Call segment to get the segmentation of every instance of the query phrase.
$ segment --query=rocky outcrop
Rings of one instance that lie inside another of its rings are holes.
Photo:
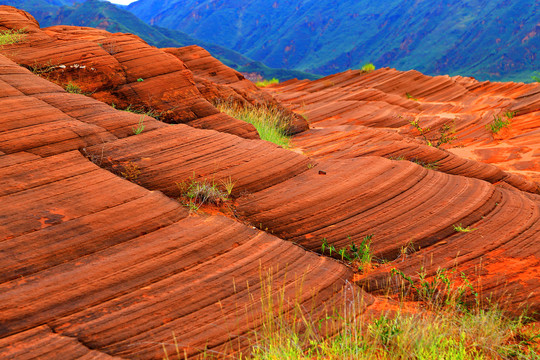
[[[144,120],[147,126],[141,135],[127,137],[139,120],[139,115],[117,110],[83,95],[70,94],[0,56],[1,101],[9,111],[0,123],[0,248],[2,273],[0,277],[0,356],[8,358],[163,358],[165,346],[169,354],[175,353],[174,334],[181,335],[182,356],[195,357],[202,348],[220,353],[234,344],[238,348],[247,348],[244,334],[258,330],[265,311],[262,298],[283,291],[291,306],[297,303],[314,310],[313,315],[340,305],[345,300],[363,292],[347,283],[352,275],[351,270],[335,261],[313,253],[249,226],[221,216],[193,216],[178,202],[159,192],[146,189],[97,166],[107,162],[109,146],[140,146],[146,157],[166,160],[158,148],[169,141],[169,152],[189,144],[188,151],[205,148],[213,142],[224,144],[214,152],[195,154],[191,165],[210,169],[215,154],[230,152],[232,158],[222,155],[217,159],[227,167],[236,163],[237,176],[248,179],[248,174],[266,166],[269,159],[287,162],[289,167],[253,174],[244,188],[257,187],[263,176],[268,178],[264,188],[297,174],[294,164],[306,164],[306,158],[261,141],[247,140],[233,135],[191,128],[185,125],[167,125],[151,118]],[[267,162],[257,159],[245,166],[251,152],[260,152]],[[368,310],[375,299],[364,293],[362,297]],[[135,145],[122,142],[138,138],[143,141]],[[174,156],[167,161],[183,163]],[[93,154],[92,145],[101,150]]]
[[[173,124],[115,109],[86,95],[72,94],[0,55],[0,102],[5,110],[0,120],[0,203],[0,346],[0,356],[13,357],[159,358],[175,352],[175,333],[183,355],[195,358],[202,348],[218,354],[248,348],[247,335],[260,330],[266,296],[286,298],[285,312],[296,307],[313,309],[312,318],[325,320],[324,311],[348,305],[353,297],[363,302],[357,313],[380,314],[385,301],[375,295],[383,290],[396,291],[392,267],[413,277],[422,267],[429,278],[440,268],[456,269],[482,285],[483,296],[511,294],[506,303],[511,311],[526,303],[532,312],[540,310],[538,274],[540,270],[540,199],[533,169],[528,179],[498,166],[460,157],[454,152],[485,144],[468,135],[486,125],[475,116],[494,107],[487,99],[501,98],[501,108],[520,109],[511,129],[522,133],[501,141],[527,141],[533,152],[522,153],[534,160],[536,87],[521,85],[480,84],[465,78],[430,78],[414,72],[401,73],[386,69],[371,74],[345,73],[314,82],[287,82],[269,90],[310,118],[313,128],[293,138],[300,147],[290,151],[264,141],[233,135],[236,122],[212,123],[213,131],[187,126],[215,115],[199,117],[184,124]],[[115,59],[121,76],[132,79],[108,91],[115,70],[105,77],[106,65],[94,83],[102,87],[92,95],[103,100],[123,99],[122,91],[153,95],[157,109],[176,103],[185,115],[201,104],[209,108],[195,81],[183,88],[194,96],[184,98],[181,91],[168,101],[156,84],[172,76],[168,69],[161,75],[140,62],[141,54],[180,66],[179,58],[149,47],[135,37],[79,28],[39,29],[28,14],[0,6],[0,24],[34,24],[25,42],[1,51],[26,49],[17,56],[31,62],[33,50],[39,59],[61,50],[80,66],[64,73],[81,72],[79,55],[102,47],[96,43],[110,38],[121,39],[127,50],[87,59],[107,63]],[[194,179],[234,183],[229,215],[192,214],[175,198],[181,195],[177,184]],[[373,235],[372,251],[378,266],[360,276],[343,264],[316,253],[324,240],[340,249],[367,236]],[[457,114],[471,121],[456,125],[462,149],[437,149],[423,144],[408,127],[408,119],[419,119],[429,127]],[[234,73],[223,68],[223,85],[236,84],[228,75]],[[192,62],[193,72],[204,78],[203,69]],[[419,97],[417,102],[399,94],[404,91]],[[139,135],[134,133],[142,118],[145,127]],[[192,71],[178,68],[185,80]],[[440,171],[426,165],[437,163]],[[254,100],[234,91],[246,101]],[[498,142],[486,136],[487,144]],[[470,232],[456,231],[458,225]]]
[[[401,72],[391,69],[382,69],[369,73],[350,71],[334,75],[315,81],[289,81],[268,89],[279,99],[307,117],[314,131],[297,139],[296,145],[315,157],[328,157],[349,158],[367,154],[419,160],[424,163],[440,162],[440,171],[483,179],[492,182],[505,181],[525,191],[538,193],[538,174],[540,134],[538,127],[540,119],[540,85],[532,84],[479,82],[470,78],[441,76],[429,77],[415,71]],[[442,145],[447,151],[421,146],[422,142],[410,141],[413,137],[420,138],[418,132],[410,123],[415,119],[426,132],[426,137],[434,142],[440,137],[440,127],[447,123],[455,132],[456,140],[449,145]],[[515,112],[510,126],[495,134],[485,128],[498,116],[505,119],[505,112]],[[486,175],[495,172],[499,173],[494,178]],[[496,165],[498,169],[488,166],[482,164]]]
[[[181,60],[149,45],[135,35],[113,34],[103,30],[70,26],[56,26],[43,30],[39,29],[36,21],[28,14],[7,6],[0,6],[0,29],[27,29],[25,41],[15,44],[4,46],[0,52],[15,62],[30,69],[35,73],[62,86],[72,85],[95,98],[122,109],[131,107],[142,112],[150,111],[165,122],[194,124],[198,127],[214,129],[227,132],[247,138],[259,138],[253,126],[221,113],[204,98],[195,85],[192,74]]]

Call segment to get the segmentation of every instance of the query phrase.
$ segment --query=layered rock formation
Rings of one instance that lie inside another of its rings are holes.
[[[533,311],[540,310],[539,276],[540,268],[540,199],[534,166],[527,167],[525,178],[511,165],[524,162],[517,159],[489,164],[458,156],[473,147],[517,144],[531,149],[517,154],[537,162],[537,87],[514,84],[480,84],[464,78],[430,78],[414,72],[402,73],[387,69],[368,74],[350,72],[313,82],[287,82],[270,90],[280,99],[308,117],[312,128],[296,136],[294,152],[257,139],[252,129],[216,111],[207,100],[220,93],[248,103],[276,101],[197,48],[157,50],[132,36],[82,28],[62,27],[40,30],[29,14],[7,7],[0,7],[0,29],[27,27],[27,37],[23,42],[2,48],[0,58],[0,102],[5,110],[0,118],[0,264],[0,356],[38,358],[163,358],[163,345],[170,354],[175,352],[174,333],[190,358],[206,348],[219,354],[249,347],[247,335],[259,329],[265,308],[260,304],[268,294],[289,298],[285,311],[293,309],[295,303],[313,310],[312,318],[324,317],[324,311],[348,304],[352,296],[363,301],[362,311],[378,313],[385,302],[352,284],[353,279],[368,291],[398,290],[385,287],[394,280],[389,270],[397,268],[413,276],[423,267],[429,278],[440,268],[455,268],[482,284],[483,296],[511,294],[505,305],[513,312],[525,303]],[[234,182],[229,216],[190,213],[176,198],[181,194],[177,184],[193,179]],[[373,234],[373,255],[382,265],[357,277],[343,264],[309,250],[320,251],[323,239],[339,248]],[[445,150],[424,145],[407,124],[411,118],[434,129],[446,119],[463,118],[455,124],[460,148]],[[487,132],[483,142],[473,134],[482,134],[489,113],[505,110],[518,111],[507,139],[495,140]],[[39,74],[57,82],[72,81],[93,95],[71,94],[24,68],[55,56],[62,66]],[[162,121],[143,116],[145,130],[134,135],[142,115],[117,110],[96,99],[122,106],[129,105],[163,111]],[[390,157],[437,164],[439,171]],[[455,231],[457,225],[476,230],[466,233]],[[405,92],[419,99],[407,99]]]

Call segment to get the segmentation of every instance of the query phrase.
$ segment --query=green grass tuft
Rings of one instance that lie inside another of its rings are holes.
[[[288,135],[288,129],[292,120],[289,115],[278,109],[270,106],[261,105],[257,106],[245,106],[232,102],[217,102],[215,105],[219,111],[223,112],[235,118],[252,124],[258,132],[261,139],[266,140],[285,148],[289,148],[290,144],[290,138]]]
[[[254,84],[258,87],[266,87],[272,84],[277,84],[279,83],[279,79],[275,78],[271,78],[273,79],[267,80],[258,81]]]
[[[65,88],[66,91],[70,93],[78,94],[82,94],[82,92],[81,88],[77,85],[69,81]]]
[[[511,123],[511,119],[514,117],[515,113],[507,113],[503,114],[505,118],[504,118],[500,116],[493,116],[494,120],[488,124],[486,125],[486,129],[495,134],[499,132],[504,128],[505,128],[509,127]]]
[[[10,30],[0,31],[0,46],[3,45],[8,45],[17,43],[21,42],[25,40],[27,31],[23,27],[23,29],[14,30],[12,29]]]

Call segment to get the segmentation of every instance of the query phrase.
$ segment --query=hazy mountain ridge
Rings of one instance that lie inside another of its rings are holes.
[[[148,23],[183,31],[198,38],[230,48],[273,67],[283,67],[323,74],[328,74],[359,67],[370,60],[379,67],[390,66],[403,70],[414,69],[430,74],[470,75],[480,79],[529,81],[532,73],[540,67],[540,59],[535,56],[540,48],[540,17],[537,0],[510,1],[506,0],[491,1],[483,0],[417,1],[413,3],[393,0],[378,3],[365,1],[346,0],[338,2],[307,0],[294,1],[282,0],[223,1],[219,0],[139,0],[127,8]]]

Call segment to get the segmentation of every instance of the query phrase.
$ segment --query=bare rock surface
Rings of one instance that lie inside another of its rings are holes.
[[[69,338],[76,339],[87,347],[107,354],[129,358],[159,358],[163,357],[162,342],[173,352],[173,333],[181,334],[182,345],[191,356],[206,346],[216,351],[227,345],[228,340],[258,328],[263,310],[259,301],[267,272],[273,272],[270,292],[286,289],[287,297],[294,297],[300,285],[307,289],[297,301],[322,310],[322,303],[336,303],[342,300],[341,290],[351,276],[349,269],[333,260],[307,252],[299,247],[227,218],[219,216],[190,216],[180,204],[159,192],[151,192],[97,167],[77,152],[68,152],[44,158],[10,159],[13,155],[0,155],[2,213],[0,227],[0,245],[2,273],[0,281],[0,340],[17,342],[10,351],[17,353],[28,346],[29,337],[49,342],[51,349]],[[248,319],[244,318],[246,306],[253,308]],[[42,329],[46,325],[53,329],[55,336]],[[73,355],[83,351],[73,348]]]

